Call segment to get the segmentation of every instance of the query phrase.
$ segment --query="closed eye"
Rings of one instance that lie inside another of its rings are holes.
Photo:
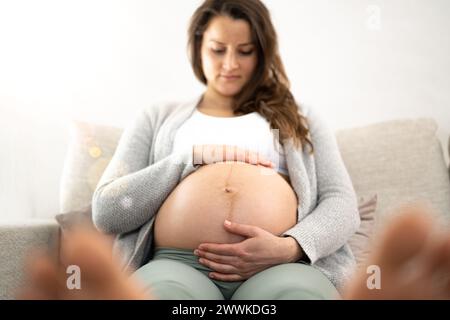
[[[253,52],[253,50],[249,50],[251,51],[240,51],[239,54],[246,56],[251,55]],[[215,49],[211,50],[216,54],[220,55],[224,54],[226,50],[213,50]]]
[[[243,52],[240,52],[240,54],[245,55],[251,55],[253,52],[253,50],[249,51]]]
[[[213,49],[212,51],[217,54],[222,54],[226,51],[224,50],[215,50]]]

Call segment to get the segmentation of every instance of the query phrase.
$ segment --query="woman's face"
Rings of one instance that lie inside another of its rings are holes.
[[[257,57],[256,46],[252,43],[250,26],[248,22],[241,19],[237,20],[224,16],[219,16],[212,19],[207,29],[204,33],[201,50],[202,64],[203,71],[207,81],[207,90],[213,90],[223,96],[232,97],[238,94],[251,78],[257,63]]]

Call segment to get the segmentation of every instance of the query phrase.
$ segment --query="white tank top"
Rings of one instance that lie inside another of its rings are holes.
[[[234,146],[244,149],[259,153],[267,159],[273,162],[277,171],[288,176],[288,173],[284,151],[278,141],[279,135],[279,130],[272,130],[268,121],[257,112],[250,113],[242,116],[232,117],[218,117],[207,115],[196,109],[192,115],[177,131],[174,140],[173,148],[172,152],[176,153],[190,151],[194,145],[209,144],[222,144]]]

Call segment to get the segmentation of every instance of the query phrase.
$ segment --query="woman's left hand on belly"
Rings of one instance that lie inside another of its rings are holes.
[[[301,249],[294,239],[290,238],[279,237],[259,227],[231,222],[229,225],[226,220],[224,226],[228,232],[246,237],[247,239],[237,243],[232,244],[202,243],[194,252],[199,258],[199,262],[213,270],[209,275],[211,278],[223,281],[242,281],[247,279],[257,273],[275,265],[297,261],[302,255]]]

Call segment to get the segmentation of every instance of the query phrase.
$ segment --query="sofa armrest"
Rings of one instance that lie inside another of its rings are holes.
[[[18,289],[24,284],[25,277],[24,268],[25,259],[27,254],[37,247],[50,250],[54,257],[58,259],[59,239],[59,226],[55,220],[30,220],[11,222],[0,221],[0,299],[14,299]]]

